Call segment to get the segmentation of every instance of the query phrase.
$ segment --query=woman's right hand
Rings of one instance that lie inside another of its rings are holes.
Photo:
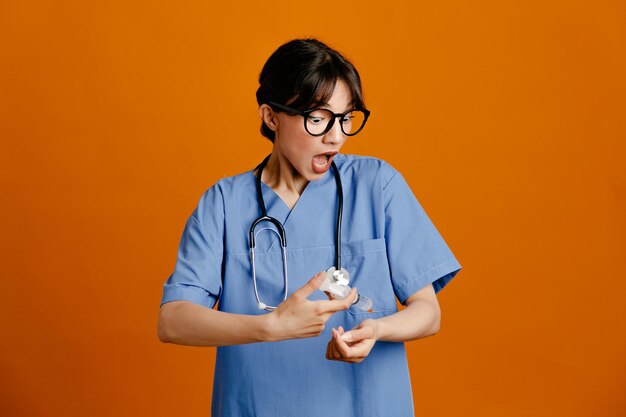
[[[266,315],[268,322],[268,340],[275,341],[288,339],[314,337],[321,334],[327,321],[335,312],[348,309],[356,296],[356,289],[352,288],[350,293],[343,300],[319,300],[311,301],[306,298],[319,288],[326,277],[326,272],[318,272],[313,278],[284,301],[278,305],[277,309]]]

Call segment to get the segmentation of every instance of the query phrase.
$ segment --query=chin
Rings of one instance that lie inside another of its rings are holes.
[[[318,173],[312,172],[306,177],[305,178],[310,181],[314,181],[322,179],[326,173]]]

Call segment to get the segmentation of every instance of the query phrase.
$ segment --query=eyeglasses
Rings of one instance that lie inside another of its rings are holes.
[[[327,133],[333,126],[336,118],[340,118],[340,124],[342,132],[348,136],[354,136],[362,130],[371,112],[365,109],[355,109],[339,114],[334,113],[327,109],[317,108],[303,111],[274,102],[270,100],[269,105],[276,108],[292,114],[303,116],[305,129],[311,136],[321,136]]]

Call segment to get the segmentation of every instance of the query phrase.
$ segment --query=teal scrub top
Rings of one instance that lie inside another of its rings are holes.
[[[328,321],[321,335],[310,338],[217,347],[212,403],[212,417],[251,416],[265,417],[398,416],[414,416],[412,393],[404,342],[377,341],[367,358],[357,365],[325,359],[326,346],[331,337],[331,328],[341,325],[346,331],[368,318],[380,318],[397,312],[396,298],[403,304],[414,293],[430,283],[438,293],[460,270],[461,266],[416,199],[402,175],[385,161],[372,157],[338,154],[334,160],[340,173],[343,187],[342,266],[350,272],[351,284],[373,301],[373,312],[357,311],[353,308],[335,313]],[[188,219],[181,239],[174,271],[164,284],[161,304],[176,300],[183,300],[227,312],[252,315],[269,314],[256,306],[249,253],[249,230],[253,221],[260,216],[253,169],[242,174],[221,179],[202,195],[197,206]],[[318,181],[310,181],[291,210],[271,188],[261,183],[268,214],[281,222],[286,230],[289,295],[301,287],[319,271],[324,271],[335,264],[335,232],[338,200],[334,172],[331,168]],[[278,305],[282,300],[284,289],[280,241],[275,233],[265,230],[257,234],[255,256],[258,289],[261,300],[270,305]],[[317,291],[308,298],[312,300],[328,299],[324,293]],[[257,228],[274,226],[263,221]]]

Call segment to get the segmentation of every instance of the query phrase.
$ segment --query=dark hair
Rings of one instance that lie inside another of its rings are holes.
[[[259,106],[272,101],[290,106],[300,110],[304,110],[325,104],[332,96],[337,80],[341,79],[346,83],[352,97],[352,105],[356,108],[365,109],[360,77],[355,67],[338,52],[320,41],[313,39],[295,39],[280,46],[267,60],[259,76],[260,85],[256,93],[257,102]],[[262,121],[261,128],[261,134],[273,142],[276,134]]]

